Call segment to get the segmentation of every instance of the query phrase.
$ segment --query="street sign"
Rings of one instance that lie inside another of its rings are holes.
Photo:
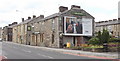
[[[27,26],[27,31],[31,31],[31,26]]]

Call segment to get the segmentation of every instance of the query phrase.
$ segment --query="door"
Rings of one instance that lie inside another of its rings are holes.
[[[32,40],[31,44],[34,45],[35,45],[35,37],[36,36],[32,35]]]

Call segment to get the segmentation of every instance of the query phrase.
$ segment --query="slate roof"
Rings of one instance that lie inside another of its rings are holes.
[[[82,9],[72,9],[68,10],[65,10],[67,11],[55,13],[44,18],[37,21],[35,22],[44,21],[48,19],[62,15],[64,15],[65,14],[73,11],[74,12],[78,12],[82,11],[85,12],[85,13],[93,18],[95,18],[84,10]],[[38,16],[38,17],[30,19],[31,20],[25,20],[25,21],[18,24],[18,25],[23,24],[25,24],[35,20],[36,19],[40,18],[40,16]],[[16,26],[17,26],[17,25],[16,24]]]
[[[96,22],[96,26],[98,27],[101,26],[109,25],[120,24],[120,20],[115,20],[117,21],[111,21],[105,22],[99,23],[101,22]]]
[[[78,12],[82,11],[85,12],[85,13],[93,18],[95,18],[84,10],[82,9],[71,9],[69,10],[65,10],[67,11],[55,13],[44,18],[39,20],[39,21],[36,22],[42,21],[55,17],[62,15],[63,15],[68,12],[75,11],[73,12]]]

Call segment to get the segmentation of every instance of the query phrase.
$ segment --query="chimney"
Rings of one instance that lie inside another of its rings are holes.
[[[104,22],[109,22],[107,20]]]
[[[22,18],[22,22],[24,22],[24,18]]]
[[[7,27],[9,26],[4,26]]]
[[[113,20],[108,20],[111,21]]]
[[[68,8],[68,7],[60,6],[59,8],[59,12],[63,12],[69,9]]]
[[[11,24],[7,25],[9,26],[13,25]]]
[[[75,5],[71,5],[71,9],[80,9],[80,6]]]
[[[17,23],[17,22],[13,22],[12,25],[18,24]]]
[[[117,19],[120,20],[120,18]]]
[[[32,19],[30,18],[32,17],[28,17],[28,20]]]
[[[113,19],[113,21],[116,21],[118,19]]]
[[[101,23],[104,23],[106,21],[101,21]]]
[[[14,22],[14,24],[17,24],[17,22]]]
[[[44,19],[44,15],[40,15],[41,20],[43,17]]]
[[[33,18],[36,18],[36,15],[33,15]]]

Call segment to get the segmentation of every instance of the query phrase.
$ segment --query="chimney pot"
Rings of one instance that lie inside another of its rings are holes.
[[[120,20],[120,18],[117,19]]]
[[[14,24],[17,24],[17,22],[14,22]]]
[[[104,21],[107,22],[109,21]]]
[[[14,25],[18,23],[17,22],[14,22],[10,25]]]
[[[41,20],[43,17],[44,19],[44,15],[40,15]]]
[[[24,18],[22,18],[22,22],[24,22]]]
[[[111,21],[113,20],[108,20]]]
[[[28,20],[32,19],[30,18],[32,17],[28,17]]]
[[[36,15],[33,15],[33,18],[36,18]]]
[[[113,19],[113,21],[116,21],[118,19]]]
[[[68,8],[68,7],[60,6],[59,8],[59,12],[63,12],[69,9]]]
[[[80,9],[80,6],[74,5],[73,6],[72,4],[71,9]]]
[[[10,27],[12,24],[9,24]]]

